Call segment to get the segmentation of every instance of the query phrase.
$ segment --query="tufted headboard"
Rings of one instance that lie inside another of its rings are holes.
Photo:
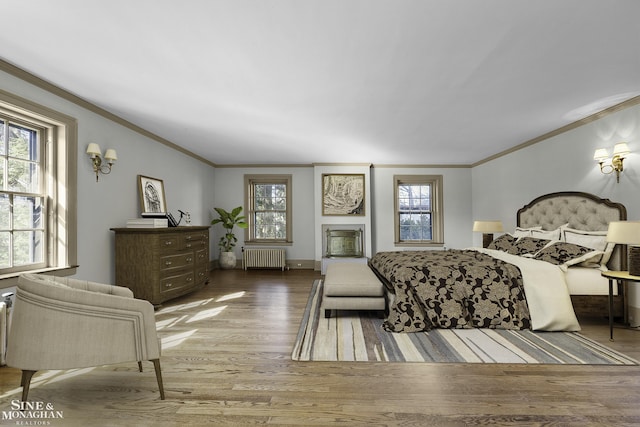
[[[607,199],[603,199],[591,194],[582,192],[557,192],[538,197],[517,211],[517,226],[525,228],[540,226],[545,230],[553,230],[568,223],[570,228],[588,231],[607,231],[609,222],[614,221],[627,220],[626,206],[613,202]],[[609,268],[620,270],[626,269],[626,246],[617,246],[609,263]]]

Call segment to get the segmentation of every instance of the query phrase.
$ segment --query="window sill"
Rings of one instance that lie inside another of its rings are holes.
[[[53,275],[60,276],[68,276],[76,274],[77,265],[73,266],[61,267],[56,267],[39,269],[17,272],[0,275],[0,288],[4,287],[13,286],[17,285],[18,278],[21,274],[26,273],[49,273]]]
[[[294,242],[282,241],[277,241],[273,240],[275,241],[245,241],[245,246],[292,246]]]

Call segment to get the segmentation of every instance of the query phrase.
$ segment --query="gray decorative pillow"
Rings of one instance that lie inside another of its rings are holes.
[[[517,238],[509,234],[503,234],[497,238],[492,241],[487,247],[489,249],[498,250],[506,252],[512,247],[515,242],[516,242]]]
[[[507,252],[514,255],[532,255],[536,253],[550,243],[550,240],[545,239],[541,239],[530,237],[520,237]]]
[[[535,255],[535,259],[544,261],[564,267],[581,263],[596,258],[602,258],[603,252],[594,249],[566,242],[556,242],[543,249]]]

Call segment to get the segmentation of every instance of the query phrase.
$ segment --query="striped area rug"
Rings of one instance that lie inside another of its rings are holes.
[[[441,329],[420,333],[388,333],[381,328],[382,320],[376,312],[340,311],[327,320],[321,307],[322,281],[317,279],[313,285],[291,358],[300,361],[368,361],[452,363],[579,364],[638,365],[637,361],[574,332],[542,332],[482,329]]]

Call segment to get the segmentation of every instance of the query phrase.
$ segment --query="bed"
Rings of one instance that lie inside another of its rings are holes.
[[[626,269],[626,247],[613,245],[604,241],[609,222],[626,219],[626,210],[623,205],[583,192],[559,192],[538,197],[517,211],[517,230],[499,236],[486,248],[440,251],[397,251],[376,253],[368,263],[391,293],[388,315],[383,325],[386,330],[393,332],[414,332],[440,328],[471,328],[526,329],[553,331],[575,331],[580,329],[576,314],[607,316],[608,281],[600,276],[603,269]],[[616,294],[616,314],[620,314],[624,306],[622,290]]]

